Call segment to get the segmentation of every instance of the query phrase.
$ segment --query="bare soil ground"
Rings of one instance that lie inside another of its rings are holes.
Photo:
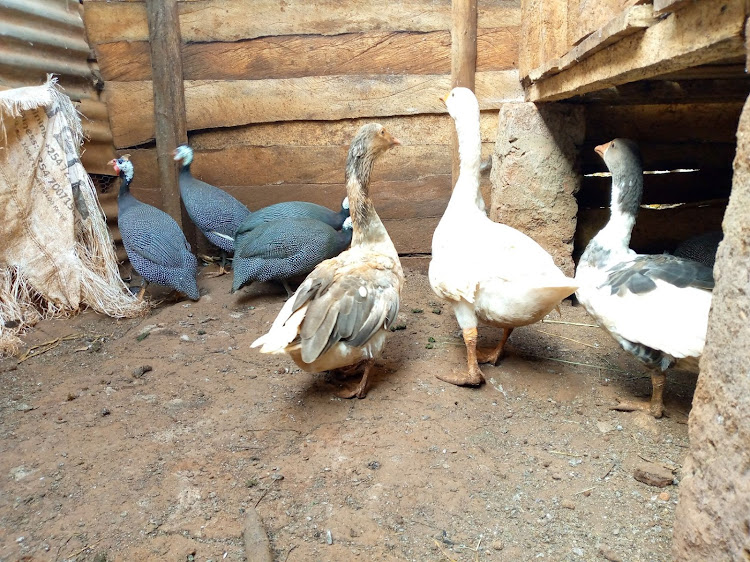
[[[230,295],[231,276],[198,279],[204,294],[198,303],[161,304],[147,318],[119,321],[87,312],[71,319],[44,321],[26,336],[28,347],[72,335],[50,350],[19,363],[17,357],[0,360],[0,560],[104,560],[237,561],[256,557],[245,552],[242,535],[249,510],[257,511],[278,561],[421,560],[437,561],[548,560],[669,560],[677,486],[658,488],[634,479],[634,468],[647,462],[674,470],[677,483],[687,448],[687,418],[696,377],[683,373],[669,378],[665,397],[669,417],[657,421],[644,414],[612,411],[617,398],[648,397],[651,381],[642,366],[618,348],[601,329],[568,323],[592,323],[582,307],[562,306],[562,317],[514,331],[504,360],[496,367],[484,366],[489,383],[478,389],[458,388],[435,379],[436,373],[464,368],[465,350],[453,315],[434,298],[425,275],[413,269],[407,273],[398,330],[392,333],[369,394],[365,400],[342,400],[334,395],[341,382],[327,375],[303,373],[288,358],[262,355],[248,345],[267,329],[284,301],[282,289],[268,284],[254,286],[240,295]],[[494,344],[500,331],[480,328],[480,340]]]

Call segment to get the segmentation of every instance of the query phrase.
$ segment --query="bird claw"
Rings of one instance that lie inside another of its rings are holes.
[[[458,386],[479,386],[485,382],[485,378],[482,372],[477,367],[476,371],[458,374],[454,373],[450,374],[444,374],[434,375],[440,380]]]
[[[651,415],[655,418],[660,418],[667,413],[666,412],[662,403],[653,403],[649,401],[619,400],[618,398],[618,404],[609,408],[618,411],[627,411],[625,412],[640,411],[645,412]]]

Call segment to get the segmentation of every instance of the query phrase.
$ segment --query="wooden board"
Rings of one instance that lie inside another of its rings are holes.
[[[648,78],[694,66],[744,56],[745,51],[743,37],[745,18],[745,7],[743,2],[727,2],[723,0],[705,0],[691,4],[659,21],[643,32],[630,35],[563,71],[533,83],[527,89],[527,100],[532,101],[554,101],[568,98],[611,86]]]
[[[336,120],[360,117],[374,117],[431,113],[444,113],[445,109],[439,98],[450,89],[450,75],[408,76],[336,76],[270,80],[220,81],[185,81],[185,92],[188,130],[236,126],[251,123],[305,120]],[[115,147],[130,147],[147,142],[154,138],[152,84],[148,81],[108,82],[105,89]],[[496,109],[505,101],[520,101],[522,92],[516,71],[497,71],[476,74],[476,90],[482,109]]]
[[[743,102],[750,94],[750,77],[744,71],[744,64],[738,70],[737,74],[731,77],[670,80],[666,79],[644,80],[617,86],[575,97],[571,101],[578,103],[611,105],[624,104],[641,104],[709,103],[726,102]]]
[[[654,12],[658,14],[662,14],[680,9],[688,4],[694,0],[653,0]]]
[[[680,143],[684,142],[703,143],[734,143],[739,117],[743,103],[730,103],[686,104],[664,105],[659,104],[634,106],[625,105],[609,106],[587,105],[586,114],[586,126],[588,140],[594,142],[606,142],[617,137],[622,137],[661,143]]]
[[[567,0],[567,42],[570,47],[575,46],[591,34],[622,14],[628,8],[640,4],[646,3],[646,0]]]
[[[183,75],[187,80],[221,80],[268,79],[357,74],[446,74],[450,72],[450,34],[447,30],[426,33],[404,32],[377,32],[328,36],[298,36],[268,37],[236,42],[188,43],[182,45]],[[148,43],[120,41],[97,45],[96,52],[102,76],[106,81],[135,81],[152,79]],[[480,30],[478,42],[483,50],[477,60],[478,70],[509,70],[516,66],[519,27]]]
[[[303,0],[288,0],[282,3],[275,0],[203,0],[191,2],[180,2],[180,24],[183,40],[188,42],[231,41],[270,36],[293,35],[334,35],[357,32],[393,31],[397,22],[398,31],[430,32],[451,29],[451,5],[449,1],[417,0],[384,4],[365,0],[325,0],[314,2]],[[117,41],[145,41],[148,36],[144,3],[128,1],[88,0],[84,4],[84,19],[89,42],[93,45]],[[494,28],[520,25],[520,7],[517,1],[480,2],[478,16],[481,27]]]
[[[643,204],[664,204],[693,203],[713,199],[728,199],[731,191],[732,179],[732,171],[731,167],[727,169],[703,169],[697,172],[687,173],[649,174],[644,176],[644,185]],[[579,191],[576,196],[580,208],[592,208],[609,207],[611,194],[611,177],[584,177]]]
[[[226,189],[242,186],[262,187],[273,194],[274,201],[289,200],[285,194],[288,186],[301,184],[344,187],[344,167],[348,146],[278,146],[268,147],[234,146],[220,150],[196,153],[192,171],[196,178]],[[397,182],[418,181],[451,173],[450,145],[400,146],[382,157],[373,171],[373,181],[386,181]],[[160,184],[155,166],[156,154],[154,149],[135,149],[129,151],[135,170],[133,189],[149,189]],[[493,146],[488,144],[483,147],[483,153],[488,156]]]
[[[638,5],[626,9],[601,28],[595,31],[570,50],[566,48],[544,53],[544,62],[538,67],[529,72],[528,78],[532,81],[555,74],[572,66],[625,37],[649,27],[655,20],[651,5]]]
[[[373,121],[372,117],[336,121],[300,121],[253,124],[226,129],[218,129],[194,132],[190,136],[190,143],[196,151],[219,150],[233,146],[337,146],[347,147],[356,132],[362,125]],[[377,119],[386,129],[400,139],[404,145],[447,145],[450,141],[450,134],[454,127],[453,120],[446,114],[424,114],[408,116],[382,117]],[[487,110],[480,113],[480,135],[482,142],[494,145],[497,133],[499,114],[494,110]]]

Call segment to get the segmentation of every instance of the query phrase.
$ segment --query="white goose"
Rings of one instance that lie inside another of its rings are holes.
[[[304,370],[314,372],[364,365],[363,377],[357,387],[338,394],[346,398],[364,398],[368,388],[368,378],[375,360],[383,350],[389,329],[396,319],[404,277],[398,254],[369,197],[369,179],[375,159],[400,142],[376,122],[361,127],[351,144],[346,165],[347,193],[349,200],[353,234],[350,248],[337,256],[322,262],[308,275],[296,292],[285,304],[268,332],[252,343],[250,347],[260,347],[260,352],[275,354],[286,353]]]
[[[666,378],[664,371],[677,363],[679,367],[697,372],[699,358],[703,349],[714,282],[711,269],[694,261],[667,255],[639,255],[629,248],[630,238],[642,197],[643,185],[642,165],[637,145],[628,139],[616,139],[595,148],[605,162],[612,175],[611,216],[607,224],[588,244],[579,262],[575,278],[580,284],[576,296],[595,319],[623,348],[636,356],[652,369],[652,396],[650,402],[623,401],[615,408],[619,410],[644,410],[659,418],[663,413],[663,394]]]
[[[496,364],[513,329],[539,321],[565,298],[576,290],[577,284],[560,271],[549,254],[535,241],[512,227],[494,222],[487,217],[479,185],[481,144],[478,101],[470,89],[456,87],[443,99],[455,124],[459,142],[460,173],[447,208],[433,236],[429,278],[432,288],[437,295],[451,304],[462,332],[467,351],[468,372],[438,376],[441,380],[458,385],[480,385],[485,379],[478,362]],[[477,351],[477,327],[480,322],[504,329],[502,339],[494,349]]]

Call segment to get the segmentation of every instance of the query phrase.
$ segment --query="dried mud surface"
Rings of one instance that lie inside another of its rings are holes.
[[[435,374],[464,368],[465,350],[453,315],[436,300],[423,273],[409,269],[397,331],[392,333],[366,400],[343,400],[334,393],[346,380],[302,372],[287,357],[262,355],[248,345],[268,328],[283,302],[283,291],[270,284],[256,285],[240,295],[230,295],[231,276],[198,279],[204,295],[198,303],[162,304],[145,318],[119,321],[87,312],[72,318],[43,322],[25,336],[28,347],[71,335],[52,349],[19,363],[17,357],[0,360],[0,560],[116,560],[233,561],[258,559],[258,553],[244,553],[243,531],[250,510],[255,510],[268,536],[275,561],[418,560],[452,561],[533,560],[670,560],[672,527],[681,465],[687,451],[687,418],[696,377],[682,372],[669,377],[666,394],[668,417],[657,421],[644,414],[612,411],[617,399],[649,396],[649,374],[598,328],[573,324],[592,324],[584,309],[566,303],[545,322],[515,330],[499,367],[483,366],[489,383],[477,389],[453,387],[436,379]],[[674,475],[675,482],[662,489],[634,479],[634,471],[644,466]],[[500,331],[480,328],[480,343],[494,344]]]

